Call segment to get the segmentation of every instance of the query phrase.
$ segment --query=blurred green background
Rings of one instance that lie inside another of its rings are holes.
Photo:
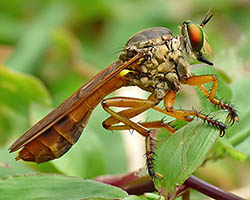
[[[14,160],[14,155],[8,154],[7,149],[12,142],[36,121],[68,97],[85,82],[95,74],[115,61],[119,53],[129,37],[133,34],[145,28],[157,26],[163,26],[171,29],[174,35],[180,34],[178,26],[185,20],[189,19],[199,24],[209,8],[214,13],[214,17],[204,29],[215,54],[214,63],[217,70],[232,87],[241,87],[243,93],[233,97],[233,104],[237,107],[238,102],[250,100],[250,92],[248,87],[234,84],[243,81],[249,83],[250,71],[250,0],[202,0],[190,0],[186,1],[176,0],[108,0],[77,0],[73,1],[27,0],[14,0],[10,1],[0,0],[0,177],[37,171],[62,173],[67,175],[91,178],[100,175],[122,173],[127,172],[127,159],[120,133],[107,131],[102,127],[101,122],[109,116],[98,106],[82,136],[73,149],[61,159],[49,163],[38,165],[28,165]],[[249,192],[250,184],[250,160],[241,163],[228,158],[217,162],[208,164],[197,172],[203,178],[227,190],[245,187]],[[182,96],[189,99],[188,105],[192,105],[193,100],[187,93]],[[239,108],[240,116],[245,114],[250,110]],[[250,150],[244,147],[246,152]]]

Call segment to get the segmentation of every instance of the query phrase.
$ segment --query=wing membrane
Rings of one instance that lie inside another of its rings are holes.
[[[124,69],[143,56],[143,54],[138,54],[125,63],[120,62],[122,61],[117,61],[109,66],[103,70],[90,80],[77,90],[74,94],[53,110],[46,116],[38,122],[28,130],[13,143],[9,148],[10,152],[14,152],[40,135],[45,131],[52,126],[69,113],[91,95],[93,95],[102,85],[107,83],[111,79],[120,73]]]

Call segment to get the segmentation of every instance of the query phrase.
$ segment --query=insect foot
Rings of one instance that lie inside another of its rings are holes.
[[[227,128],[227,126],[223,123],[219,121],[215,120],[213,121],[215,122],[211,122],[211,124],[219,129],[220,129],[220,137],[223,137],[225,135],[225,131]]]
[[[149,137],[146,137],[146,142],[145,140],[146,148],[146,163],[148,171],[148,173],[151,177],[153,179],[155,178],[160,180],[161,179],[164,177],[160,174],[155,172],[154,169],[154,162],[153,164],[154,159],[153,157],[155,154],[155,152],[154,152],[156,140],[154,140],[151,136],[147,136]]]
[[[226,120],[228,125],[232,126],[234,123],[239,121],[239,118],[237,112],[235,108],[233,108],[233,106],[228,103],[225,103],[220,100],[218,100],[218,102],[217,106],[218,106],[223,109],[225,110],[229,110],[227,111],[229,112],[227,117]]]
[[[228,114],[226,120],[228,124],[228,125],[232,126],[235,122],[239,122],[239,118],[236,110],[230,106],[231,109],[230,109]]]
[[[220,137],[223,137],[225,135],[225,131],[227,128],[227,127],[224,123],[217,120],[212,117],[209,117],[209,115],[206,115],[201,112],[200,111],[197,115],[197,117],[198,117],[204,120],[204,122],[206,122],[210,125],[211,125],[216,128],[220,130]]]

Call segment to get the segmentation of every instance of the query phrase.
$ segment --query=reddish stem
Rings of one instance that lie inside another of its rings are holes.
[[[200,192],[210,197],[215,199],[228,200],[244,200],[244,199],[231,193],[225,191],[219,188],[204,181],[192,175],[186,180],[187,181],[183,184],[187,186],[185,187],[191,188]]]
[[[152,181],[147,178],[138,176],[137,173],[130,173],[130,174],[123,176],[116,176],[100,177],[95,180],[97,180],[101,182],[107,183],[121,188],[131,195],[139,195],[143,194],[147,192],[152,192],[156,191],[156,190]],[[215,199],[226,200],[244,200],[244,198],[242,198],[231,193],[225,191],[200,179],[192,175],[185,181],[185,183],[181,186],[177,188],[176,195],[179,196],[183,194],[183,192],[184,192],[191,188],[192,189],[199,191],[199,192],[208,196]]]

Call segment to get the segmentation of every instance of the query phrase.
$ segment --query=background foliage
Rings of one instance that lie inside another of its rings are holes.
[[[201,177],[227,190],[250,186],[249,158],[250,132],[249,120],[250,116],[250,78],[250,59],[249,55],[250,33],[250,1],[246,0],[199,1],[195,0],[184,1],[142,0],[125,0],[121,1],[113,0],[95,0],[91,1],[79,0],[72,1],[32,0],[20,1],[22,0],[9,1],[1,0],[0,5],[0,177],[36,172],[53,172],[65,175],[90,178],[105,174],[115,174],[127,172],[127,161],[124,145],[120,134],[115,131],[114,134],[102,128],[101,122],[108,116],[99,105],[95,110],[86,129],[78,142],[73,149],[62,158],[53,162],[37,165],[18,162],[14,160],[15,155],[10,155],[7,150],[9,145],[35,122],[68,97],[85,82],[102,69],[117,60],[117,55],[131,35],[145,28],[156,26],[162,26],[170,28],[174,35],[179,34],[178,26],[187,18],[198,23],[210,7],[215,15],[206,28],[206,33],[216,56],[213,60],[216,70],[205,69],[205,73],[217,73],[224,81],[226,86],[219,89],[219,94],[234,104],[240,113],[240,123],[229,129],[227,139],[218,140],[210,157],[216,160],[227,155],[225,159],[214,162],[209,162],[195,173]],[[178,98],[178,104],[185,108],[189,108],[193,105],[206,111],[213,111],[204,99],[200,101],[194,100],[192,91],[184,88]],[[197,73],[202,73],[203,69],[197,69]],[[153,117],[157,116],[152,113]]]

